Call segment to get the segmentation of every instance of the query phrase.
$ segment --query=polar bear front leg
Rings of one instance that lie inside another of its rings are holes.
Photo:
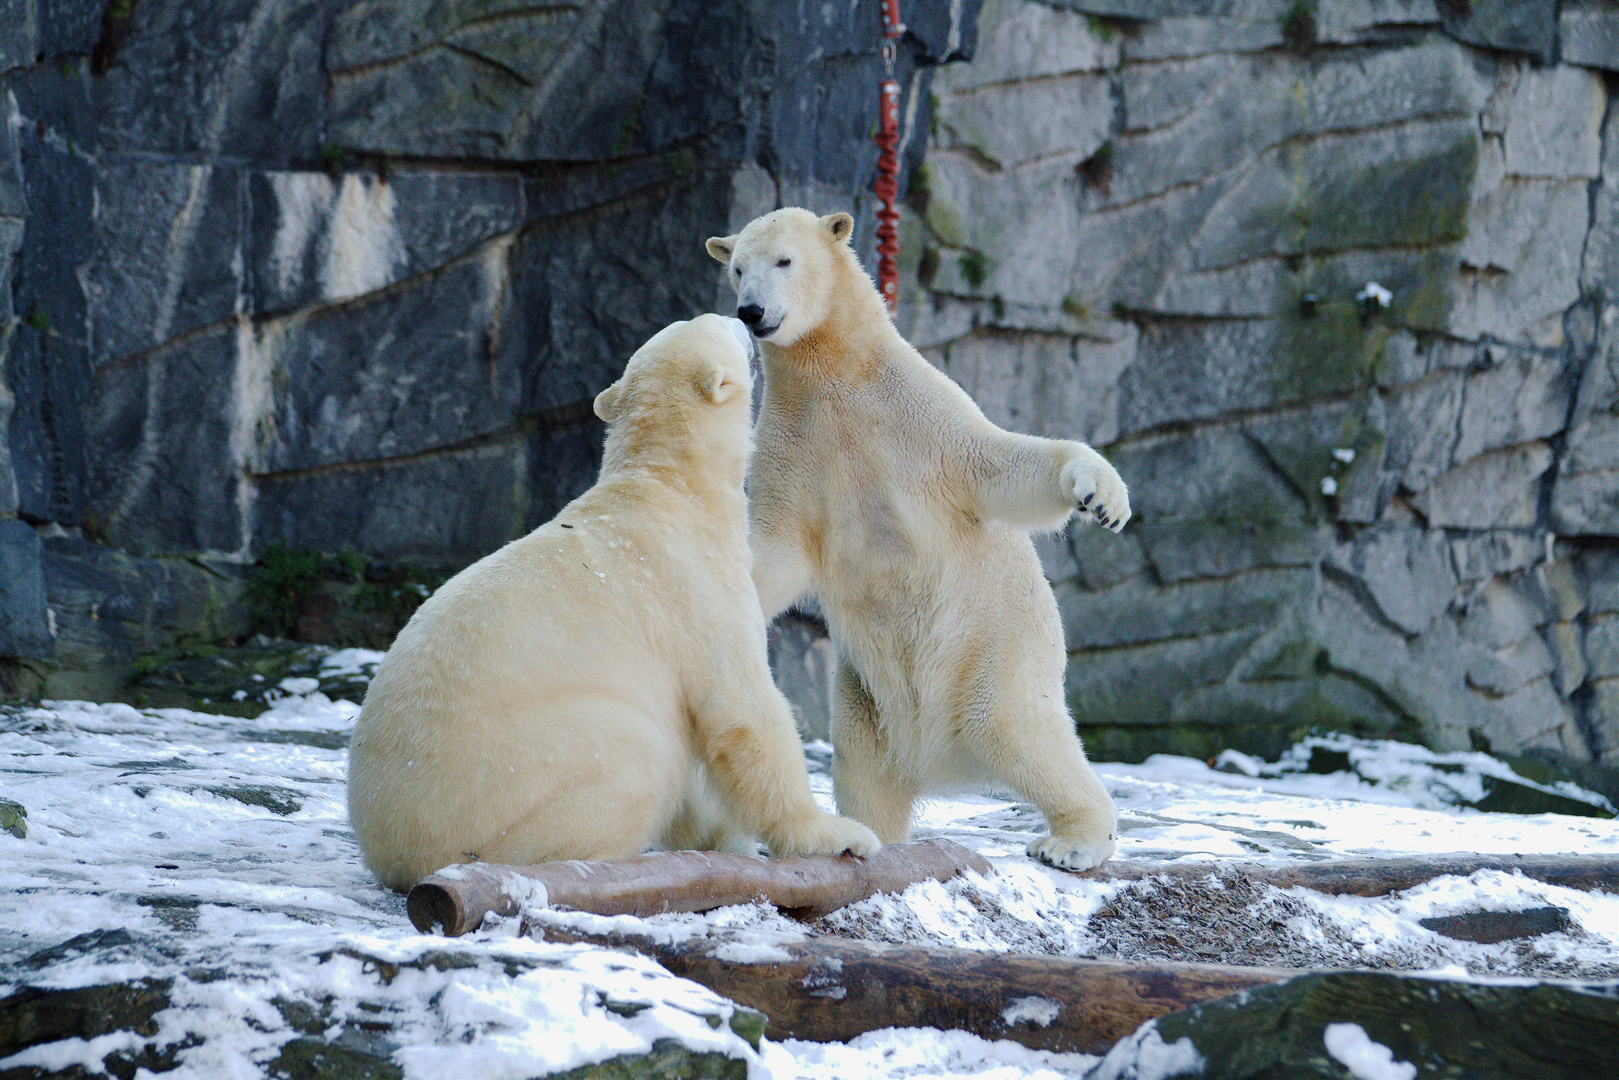
[[[963,458],[973,482],[979,516],[1029,528],[1051,530],[1060,528],[1074,512],[1117,533],[1131,516],[1127,487],[1113,466],[1090,446],[1079,442],[1054,440],[1003,431],[987,424],[966,442]]]
[[[1070,456],[1061,468],[1059,483],[1064,495],[1082,516],[1086,516],[1117,534],[1132,515],[1127,487],[1113,466],[1090,446],[1080,443],[1066,443],[1064,448],[1070,448]]]
[[[889,748],[878,724],[876,705],[854,668],[842,656],[838,657],[831,722],[831,737],[834,747],[832,766],[835,799],[840,813],[869,825],[884,843],[897,844],[909,841],[912,810],[920,791],[917,785],[895,776],[884,767],[890,760]]]
[[[751,496],[749,545],[753,556],[752,578],[765,620],[769,622],[809,591],[812,572],[810,563],[799,544],[789,538],[789,531],[777,523],[777,515],[764,513],[761,497]]]
[[[1000,779],[1040,808],[1052,833],[1028,844],[1026,854],[1061,869],[1077,871],[1095,868],[1112,856],[1115,848],[1116,812],[1111,798],[1086,757],[1065,709],[1045,698],[1019,700],[981,701],[977,720],[963,725],[965,734],[983,760],[989,763]]]
[[[791,708],[773,683],[761,648],[754,664],[749,650],[740,646],[715,665],[715,679],[696,696],[696,733],[710,776],[737,822],[762,836],[774,855],[802,854],[835,855],[847,852],[864,857],[881,848],[877,835],[858,821],[821,811],[814,802]]]

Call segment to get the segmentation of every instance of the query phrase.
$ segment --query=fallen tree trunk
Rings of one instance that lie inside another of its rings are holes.
[[[671,971],[768,1016],[767,1037],[841,1042],[884,1027],[927,1027],[962,1030],[990,1039],[1009,1039],[1035,1049],[1101,1054],[1148,1019],[1298,975],[1299,971],[1201,964],[1159,963],[1140,965],[1042,955],[1013,955],[937,947],[900,946],[828,937],[781,943],[721,936],[672,943],[638,935],[584,933],[567,926],[567,917],[541,911],[524,918],[523,934],[551,941],[632,948],[654,959]]]
[[[667,912],[697,912],[764,899],[793,916],[812,919],[879,892],[899,892],[922,879],[948,880],[967,870],[990,874],[991,866],[983,857],[951,840],[934,839],[884,847],[870,857],[797,856],[775,859],[710,852],[657,852],[620,860],[555,862],[523,867],[471,863],[446,868],[417,884],[409,893],[406,913],[422,933],[441,925],[444,936],[457,936],[477,927],[488,913],[513,915],[524,900],[603,915],[649,915]]]
[[[1527,855],[1496,855],[1465,853],[1451,853],[1399,858],[1332,859],[1313,862],[1266,864],[1235,862],[1154,862],[1114,861],[1076,876],[1102,881],[1134,882],[1164,876],[1185,881],[1228,874],[1280,888],[1303,887],[1318,892],[1364,896],[1376,896],[1411,888],[1442,875],[1466,876],[1482,869],[1516,872],[1545,883],[1576,889],[1619,892],[1619,856],[1571,854]]]

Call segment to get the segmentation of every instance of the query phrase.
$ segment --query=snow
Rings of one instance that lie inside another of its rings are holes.
[[[1323,1034],[1323,1042],[1329,1054],[1345,1066],[1356,1080],[1414,1080],[1418,1070],[1414,1064],[1394,1060],[1392,1051],[1386,1046],[1371,1040],[1363,1028],[1353,1023],[1333,1023],[1327,1025]]]
[[[773,1076],[819,1080],[866,1080],[877,1077],[971,1076],[979,1080],[1051,1080],[1082,1075],[1099,1061],[1095,1056],[1032,1051],[1008,1040],[989,1041],[965,1032],[891,1028],[870,1032],[844,1044],[787,1040],[779,1044],[765,1043],[764,1065]]]
[[[371,676],[385,656],[385,652],[361,648],[345,648],[331,653],[323,658],[320,669],[323,677],[340,676]]]
[[[1042,1027],[1048,1027],[1060,1013],[1062,1007],[1060,1003],[1036,996],[1014,999],[1002,1012],[1002,1018],[1008,1026],[1029,1022]]]
[[[660,1038],[747,1061],[751,1077],[1067,1076],[1172,1077],[1201,1067],[1189,1042],[1166,1045],[1149,1026],[1105,1058],[1034,1052],[1011,1042],[919,1029],[872,1032],[844,1046],[766,1039],[757,1051],[730,1029],[731,1004],[633,953],[524,939],[512,917],[457,940],[416,934],[400,896],[378,887],[364,869],[346,819],[346,739],[359,708],[288,678],[270,709],[252,720],[184,710],[64,701],[0,711],[0,771],[6,795],[28,809],[26,840],[0,833],[0,996],[28,985],[52,990],[152,978],[172,984],[153,1039],[173,1054],[176,1078],[259,1077],[294,1038],[373,1039],[366,1025],[386,1024],[394,1060],[408,1077],[528,1077],[649,1050]],[[1594,817],[1486,815],[1461,804],[1504,766],[1482,755],[1435,754],[1417,747],[1329,738],[1308,741],[1274,764],[1227,751],[1214,765],[1174,756],[1098,768],[1120,810],[1118,860],[1268,862],[1463,851],[1619,853],[1619,822]],[[1093,917],[1137,886],[1083,879],[1030,862],[1022,849],[1044,826],[1033,807],[993,793],[936,800],[921,808],[916,835],[951,837],[985,854],[995,871],[871,898],[807,927],[761,905],[640,919],[545,911],[539,917],[593,932],[615,931],[677,942],[713,938],[715,955],[753,964],[781,958],[782,946],[822,932],[986,950],[1095,956],[1104,938]],[[1268,894],[1301,947],[1317,939],[1359,964],[1395,963],[1451,978],[1524,975],[1528,964],[1563,964],[1581,972],[1619,965],[1619,897],[1548,886],[1514,874],[1483,870],[1379,898],[1325,896],[1295,889]],[[1481,945],[1442,938],[1417,922],[1433,915],[1551,905],[1567,908],[1572,929],[1525,941]],[[117,1033],[40,1045],[0,1060],[0,1068],[97,1069],[107,1053],[138,1050],[149,1038]],[[349,649],[326,658],[321,675],[366,678],[381,654]],[[805,749],[816,799],[831,808],[830,746],[814,742]],[[1050,1024],[1058,1004],[1033,997],[1008,1003],[1008,1023]],[[1317,750],[1346,754],[1356,770],[1321,776],[1304,771]],[[1349,1034],[1334,1055],[1354,1070],[1374,1059]]]
[[[1086,1080],[1167,1080],[1174,1077],[1203,1074],[1205,1062],[1189,1038],[1183,1037],[1167,1045],[1156,1029],[1156,1022],[1149,1021],[1129,1037],[1120,1041],[1102,1060],[1098,1068]]]
[[[1355,299],[1362,304],[1374,303],[1381,308],[1387,308],[1392,300],[1393,296],[1392,292],[1375,281],[1369,281],[1356,295]]]

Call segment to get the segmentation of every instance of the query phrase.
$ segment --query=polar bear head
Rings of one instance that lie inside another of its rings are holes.
[[[819,217],[801,208],[783,208],[752,221],[737,235],[710,238],[705,245],[711,256],[727,267],[729,280],[737,292],[738,316],[758,339],[785,348],[824,321],[840,270],[854,258],[848,242],[854,225],[851,215],[841,212]]]
[[[622,376],[594,398],[594,413],[609,424],[606,457],[618,460],[638,452],[672,444],[746,452],[752,446],[750,417],[752,337],[740,321],[715,314],[703,314],[689,321],[675,322],[659,331],[632,355]]]

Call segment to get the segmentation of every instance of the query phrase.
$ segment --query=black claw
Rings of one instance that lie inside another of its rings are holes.
[[[1081,501],[1082,505],[1089,506],[1094,497],[1094,493],[1085,496]]]

